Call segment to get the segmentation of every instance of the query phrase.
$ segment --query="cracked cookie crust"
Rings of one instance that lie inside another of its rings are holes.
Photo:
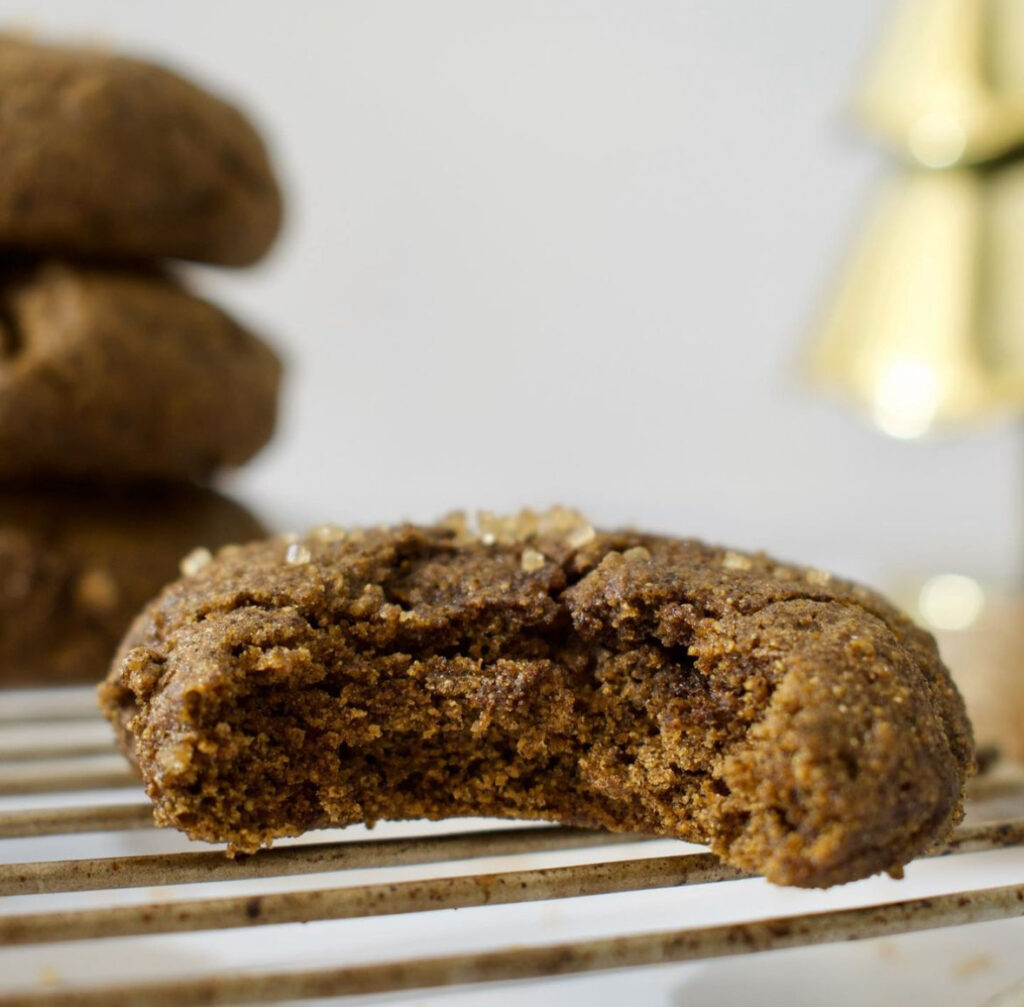
[[[101,704],[141,772],[159,822],[244,853],[311,828],[380,820],[478,815],[555,821],[706,842],[724,861],[782,884],[825,886],[899,868],[949,831],[961,815],[962,785],[974,762],[969,724],[932,639],[877,595],[830,575],[696,542],[630,532],[598,532],[571,511],[486,519],[472,531],[460,517],[427,527],[408,525],[367,530],[320,529],[300,540],[279,539],[227,550],[170,587],[136,620],[101,691]]]

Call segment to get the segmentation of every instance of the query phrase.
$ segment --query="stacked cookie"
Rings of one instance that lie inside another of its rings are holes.
[[[251,514],[210,490],[195,486],[225,467],[241,465],[271,438],[281,365],[269,347],[218,308],[191,294],[165,262],[177,258],[237,267],[254,262],[269,249],[281,220],[281,195],[260,136],[238,110],[162,68],[98,51],[46,45],[0,36],[0,499],[0,681],[99,680],[131,615],[170,578],[183,551],[257,537],[263,530]]]

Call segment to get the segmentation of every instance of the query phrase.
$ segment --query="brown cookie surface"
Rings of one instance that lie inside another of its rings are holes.
[[[57,486],[46,488],[0,491],[0,681],[5,685],[45,685],[70,682],[96,683],[102,679],[123,633],[140,607],[157,594],[164,585],[179,576],[180,560],[200,545],[213,549],[230,543],[250,541],[267,534],[262,524],[242,506],[210,490],[187,486],[105,493]]]
[[[235,108],[158,66],[92,49],[40,44],[0,35],[0,248],[57,251],[75,254],[134,257],[177,257],[238,266],[256,261],[270,246],[281,224],[281,196],[262,141],[248,120]]]
[[[598,532],[570,513],[487,521],[476,534],[457,522],[344,532],[326,528],[294,542],[278,539],[230,550],[164,591],[133,624],[101,693],[101,703],[142,774],[159,822],[244,851],[311,828],[373,820],[477,815],[549,820],[705,842],[727,862],[784,884],[825,886],[900,867],[948,832],[959,817],[963,782],[973,763],[969,724],[932,639],[874,593],[826,574],[685,540],[627,532]]]
[[[106,481],[203,478],[219,467],[241,465],[272,436],[281,364],[271,350],[220,310],[188,293],[175,280],[154,271],[94,267],[59,261],[23,263],[0,261],[0,480],[84,478]]]

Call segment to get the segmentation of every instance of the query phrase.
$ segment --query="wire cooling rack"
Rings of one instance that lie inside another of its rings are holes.
[[[937,894],[733,922],[563,941],[520,944],[352,964],[249,971],[220,970],[119,982],[117,939],[422,913],[721,883],[745,877],[708,853],[680,844],[557,826],[497,826],[447,834],[433,832],[379,839],[335,839],[280,846],[251,857],[228,860],[221,851],[198,844],[168,853],[125,854],[73,859],[20,859],[0,864],[0,895],[14,910],[0,906],[0,947],[54,946],[53,961],[77,941],[101,941],[113,982],[67,982],[57,969],[31,986],[0,990],[0,1007],[19,1005],[197,1005],[262,1003],[423,989],[647,966],[862,939],[1024,916],[1024,882],[988,887],[961,887]],[[110,732],[96,712],[91,690],[65,689],[0,695],[0,840],[32,840],[25,849],[48,838],[152,829],[151,814],[130,767],[114,752]],[[993,817],[991,809],[1024,808],[1024,773],[1009,771],[975,781],[968,818],[947,843],[926,853],[929,860],[1024,845],[1024,817]],[[220,885],[214,897],[172,896],[149,901],[52,908],[23,905],[64,893],[116,893],[122,889]],[[574,850],[588,862],[435,876],[439,866],[504,857],[563,856]],[[297,878],[304,875],[330,875],[321,885],[238,895],[226,883],[242,880]],[[425,876],[393,880],[397,867],[414,868]],[[371,883],[346,883],[346,874],[364,876],[376,872]],[[28,807],[5,807],[3,799],[28,799]],[[630,854],[607,859],[616,846]]]

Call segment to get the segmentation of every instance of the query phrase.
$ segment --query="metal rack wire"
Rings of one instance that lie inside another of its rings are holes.
[[[251,1003],[406,990],[678,962],[882,936],[1024,915],[1024,878],[1021,883],[807,914],[801,913],[743,922],[325,968],[298,968],[253,974],[217,974],[129,984],[30,989],[0,993],[0,1007],[19,1005],[154,1005]],[[562,866],[269,892],[262,894],[170,899],[147,903],[0,914],[0,947],[360,918],[724,882],[744,876],[707,853],[685,853]],[[252,857],[229,860],[216,850],[0,864],[0,896],[26,896],[283,877],[405,865],[421,866],[513,854],[539,854],[639,842],[639,838],[540,825],[463,833],[281,846]],[[41,795],[138,785],[134,775],[113,749],[86,691],[57,690],[31,697],[6,697],[0,712],[0,795]],[[151,828],[149,808],[144,803],[57,804],[53,806],[0,811],[0,840]],[[939,858],[1024,844],[1024,818],[993,819],[977,814],[945,844],[926,855]],[[1024,776],[1011,774],[977,781],[972,799],[976,813],[994,798],[1024,798]],[[40,723],[60,721],[60,739],[38,740]]]

